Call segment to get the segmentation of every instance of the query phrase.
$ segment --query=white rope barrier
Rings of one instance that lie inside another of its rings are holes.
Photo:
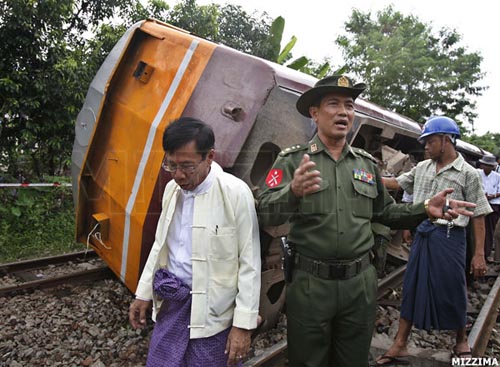
[[[69,187],[72,185],[69,183],[60,183],[57,182],[53,183],[0,183],[0,188],[5,187]]]

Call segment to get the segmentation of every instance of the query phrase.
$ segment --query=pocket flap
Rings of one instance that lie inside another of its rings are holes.
[[[376,185],[374,185],[361,181],[357,180],[353,180],[354,189],[357,193],[375,200],[378,194]]]

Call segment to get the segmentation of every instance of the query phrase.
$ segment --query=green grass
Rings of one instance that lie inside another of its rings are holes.
[[[74,241],[74,236],[75,227],[73,202],[70,187],[63,187],[33,188],[29,187],[16,189],[0,188],[0,263],[42,257],[83,250],[85,246]]]

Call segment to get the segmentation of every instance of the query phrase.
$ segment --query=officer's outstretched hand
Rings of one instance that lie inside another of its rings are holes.
[[[472,216],[473,212],[466,209],[468,208],[472,209],[476,207],[476,204],[471,202],[449,199],[449,202],[447,204],[447,195],[455,191],[451,187],[440,192],[431,198],[428,203],[428,215],[437,218],[442,218],[446,220],[450,221],[455,218],[459,215]]]
[[[304,154],[303,158],[298,168],[294,171],[294,175],[291,184],[291,189],[296,197],[302,197],[309,194],[313,193],[319,190],[321,181],[320,172],[317,170],[313,170],[316,165],[315,162],[311,161],[308,154]]]

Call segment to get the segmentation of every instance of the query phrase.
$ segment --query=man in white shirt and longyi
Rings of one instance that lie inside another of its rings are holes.
[[[130,305],[129,316],[133,328],[143,328],[146,323],[146,312],[153,303],[153,318],[156,322],[151,339],[148,356],[147,366],[227,366],[239,365],[248,352],[251,339],[251,331],[257,327],[260,287],[261,266],[259,232],[253,196],[248,186],[241,180],[225,172],[214,160],[214,135],[210,126],[197,119],[184,117],[171,123],[164,132],[163,147],[166,153],[162,167],[174,178],[166,186],[162,202],[162,211],[158,224],[154,243],[138,285],[134,302]]]
[[[478,161],[480,167],[478,171],[481,177],[483,185],[483,190],[493,211],[485,217],[485,257],[491,263],[494,259],[490,256],[493,249],[495,228],[500,217],[500,175],[495,171],[497,167],[496,157],[492,155],[486,155]],[[495,243],[495,261],[500,260],[500,243]]]

